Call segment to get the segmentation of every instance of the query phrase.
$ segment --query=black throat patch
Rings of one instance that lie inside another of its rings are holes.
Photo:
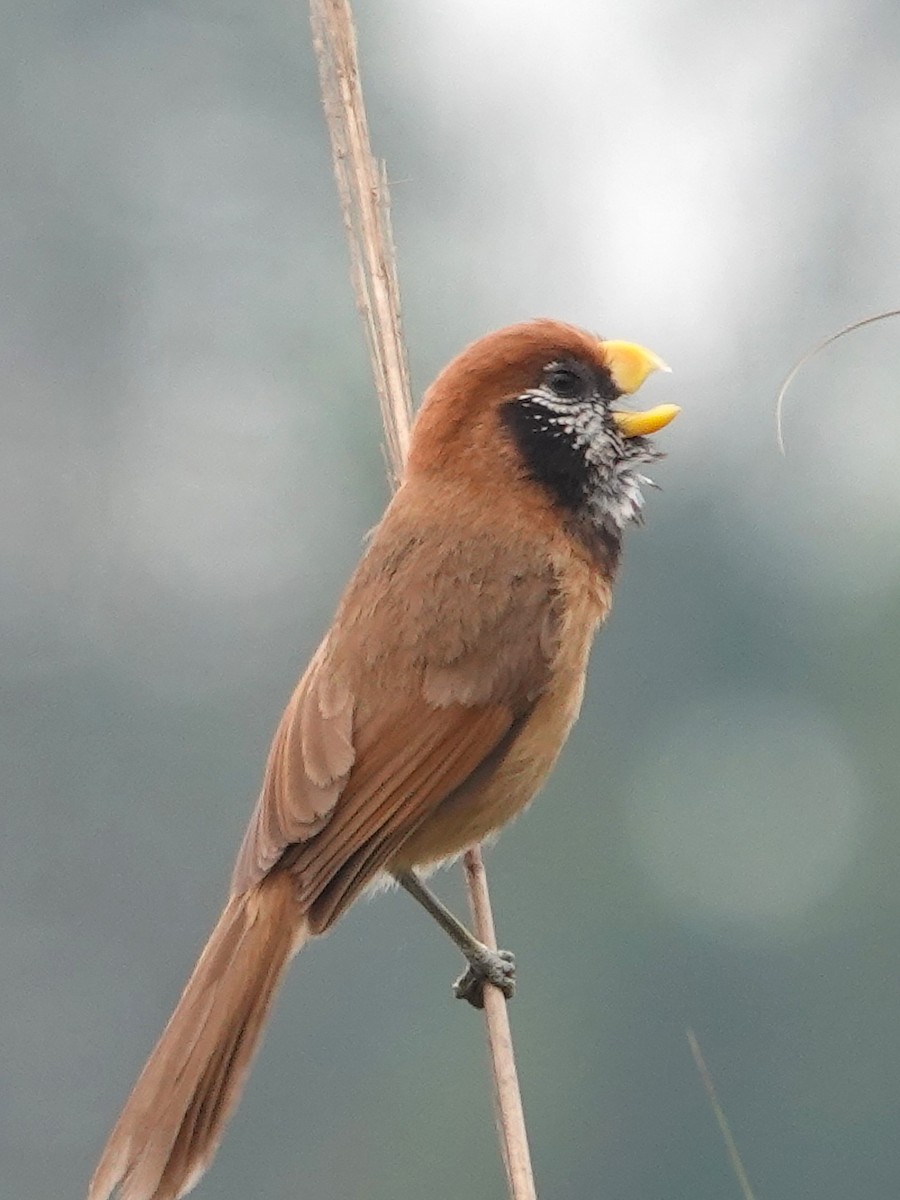
[[[568,529],[590,552],[600,568],[610,574],[614,572],[620,555],[622,530],[614,520],[605,518],[602,496],[608,486],[602,467],[591,461],[588,442],[539,399],[525,395],[506,403],[501,409],[501,421],[517,447],[528,477],[546,489],[562,512]]]

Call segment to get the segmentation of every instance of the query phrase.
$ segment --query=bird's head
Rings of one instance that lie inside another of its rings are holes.
[[[446,367],[428,391],[414,429],[409,465],[411,471],[451,471],[493,477],[502,488],[505,470],[539,488],[567,514],[615,537],[640,514],[643,502],[640,484],[649,482],[638,468],[662,455],[647,438],[670,422],[680,410],[672,404],[641,412],[628,411],[621,400],[636,391],[652,371],[670,369],[653,353],[635,344],[601,339],[561,322],[541,320],[504,328],[473,343]]]

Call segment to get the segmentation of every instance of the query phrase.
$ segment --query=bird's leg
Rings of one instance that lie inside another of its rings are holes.
[[[476,1008],[483,1008],[484,985],[486,981],[499,988],[507,999],[511,999],[515,989],[515,963],[513,954],[504,950],[493,950],[476,938],[425,885],[414,872],[412,870],[396,873],[396,880],[436,921],[451,938],[464,955],[469,965],[466,971],[454,984],[454,993],[457,998],[465,999]]]

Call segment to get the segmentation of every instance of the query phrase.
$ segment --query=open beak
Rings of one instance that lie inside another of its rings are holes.
[[[619,411],[613,411],[611,415],[617,427],[624,437],[629,438],[653,434],[667,425],[681,412],[679,406],[669,404],[657,406],[649,410],[639,412]]]
[[[608,370],[617,389],[625,396],[637,391],[652,371],[670,372],[671,368],[659,357],[644,347],[633,343],[618,341],[603,341],[601,345]],[[622,435],[627,438],[649,435],[658,431],[670,423],[680,412],[679,406],[668,404],[641,412],[614,411],[611,415]]]

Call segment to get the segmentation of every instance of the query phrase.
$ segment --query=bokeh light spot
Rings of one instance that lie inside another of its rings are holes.
[[[699,704],[678,715],[656,740],[656,750],[635,773],[626,804],[626,822],[636,855],[658,889],[687,922],[733,930],[770,926],[773,936],[839,885],[859,845],[865,805],[859,778],[842,733],[825,715],[803,698],[738,694]]]

